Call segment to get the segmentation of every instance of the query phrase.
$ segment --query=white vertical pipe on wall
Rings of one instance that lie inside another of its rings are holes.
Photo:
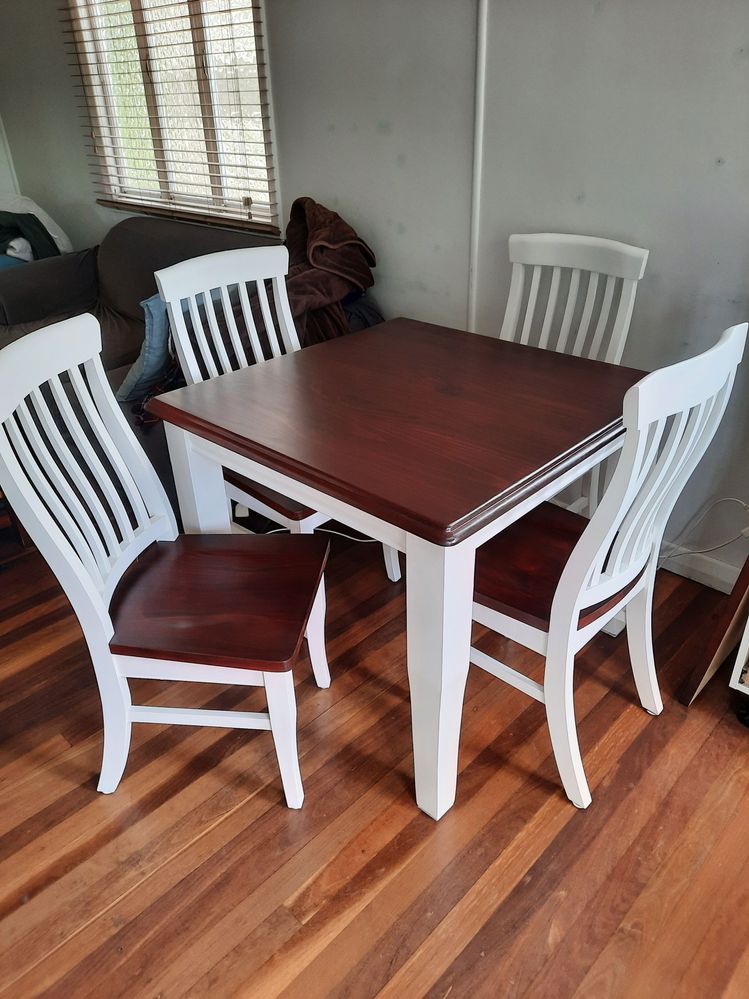
[[[481,201],[485,115],[486,73],[489,7],[489,0],[479,0],[477,9],[476,30],[476,57],[474,107],[474,127],[471,208],[469,238],[469,254],[467,316],[467,327],[470,332],[476,332],[476,315],[477,309],[479,232]]]

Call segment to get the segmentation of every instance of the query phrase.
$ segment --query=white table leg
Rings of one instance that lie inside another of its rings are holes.
[[[449,547],[441,547],[409,535],[406,548],[407,612],[407,649],[413,737],[416,796],[418,807],[437,820],[453,805],[456,792],[459,740],[465,687],[469,665],[475,557],[475,550],[466,544]]]
[[[189,534],[206,533],[231,533],[231,522],[222,469],[220,465],[194,450],[191,445],[192,437],[190,433],[166,422],[165,427],[170,457],[184,531]]]

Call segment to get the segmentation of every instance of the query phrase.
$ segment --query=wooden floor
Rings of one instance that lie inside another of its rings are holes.
[[[717,594],[663,572],[657,589],[656,648],[666,703],[664,715],[653,719],[636,706],[623,639],[599,638],[579,657],[577,703],[582,743],[594,801],[580,813],[561,795],[540,705],[477,670],[471,673],[465,704],[457,806],[438,824],[419,812],[414,805],[405,655],[403,585],[386,582],[379,546],[338,543],[330,566],[328,634],[333,684],[328,691],[315,688],[305,659],[297,668],[301,763],[307,798],[300,813],[285,809],[269,733],[137,726],[125,779],[112,797],[94,791],[100,756],[100,715],[92,671],[75,621],[53,578],[34,555],[0,573],[0,995],[77,997],[276,996],[507,997],[743,997],[749,987],[749,732],[735,721],[724,677],[719,677],[689,712],[671,694],[698,646],[700,623],[715,605]],[[137,682],[139,700],[253,708],[260,693]],[[539,676],[537,657],[482,634],[478,644]]]

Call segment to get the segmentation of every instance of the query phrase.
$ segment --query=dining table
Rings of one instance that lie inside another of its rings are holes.
[[[232,531],[223,470],[234,471],[392,547],[405,555],[407,662],[411,712],[416,804],[437,820],[451,808],[456,796],[460,728],[471,641],[475,555],[477,548],[539,504],[555,496],[620,448],[623,441],[622,409],[625,392],[643,376],[642,371],[413,320],[402,317],[158,396],[147,407],[164,421],[183,527],[187,533]]]

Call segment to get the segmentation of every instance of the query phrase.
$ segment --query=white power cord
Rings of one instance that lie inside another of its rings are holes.
[[[357,537],[333,530],[322,527],[315,528],[315,533],[325,533],[341,537],[355,542],[366,543],[379,543],[375,539],[363,537]],[[289,529],[284,527],[280,527],[263,533],[267,535],[283,532],[291,533]]]
[[[660,557],[660,563],[662,564],[670,559],[692,554],[703,554],[721,549],[743,537],[749,539],[749,526],[745,527],[737,535],[710,547],[699,549],[682,548],[679,544],[681,538],[701,524],[710,512],[721,503],[732,502],[741,505],[745,511],[749,513],[749,503],[737,497],[723,497],[711,503],[695,521],[686,528],[672,544],[681,549]]]

